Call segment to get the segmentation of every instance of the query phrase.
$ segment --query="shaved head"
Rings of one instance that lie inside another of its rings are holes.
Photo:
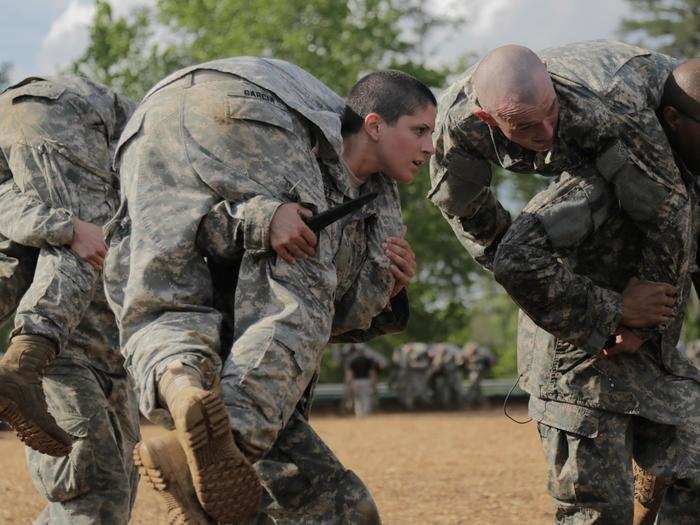
[[[517,45],[506,45],[492,50],[479,64],[472,79],[479,101],[482,107],[492,113],[497,113],[501,109],[520,104],[535,105],[539,102],[543,87],[552,84],[544,64],[536,54],[528,48]]]
[[[558,99],[551,79],[545,65],[535,53],[526,47],[515,45],[506,45],[493,50],[480,62],[471,78],[480,108],[474,111],[475,116],[490,126],[499,128],[508,139],[528,149],[535,151],[545,151],[551,148],[554,142],[559,111]]]
[[[662,106],[672,106],[691,115],[700,114],[700,59],[690,59],[675,68],[665,84],[662,100]]]

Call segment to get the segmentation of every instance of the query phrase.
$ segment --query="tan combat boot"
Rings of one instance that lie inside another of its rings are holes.
[[[167,522],[171,525],[210,525],[215,522],[206,515],[197,498],[184,451],[180,445],[175,434],[171,432],[165,435],[144,441],[136,445],[133,455],[135,464],[139,467],[139,471],[150,486],[162,496],[167,506]]]
[[[44,337],[32,335],[20,335],[13,337],[6,352],[0,361],[0,418],[10,424],[22,441],[30,447],[42,453],[58,457],[67,455],[71,449],[74,439],[62,429],[58,425],[48,410],[42,384],[42,377],[47,366],[53,361],[57,354],[57,348],[53,342]]]
[[[177,362],[170,365],[159,383],[160,397],[169,410],[175,424],[175,434],[185,454],[197,498],[208,515],[220,523],[238,523],[248,520],[257,512],[262,492],[262,487],[255,471],[235,443],[225,405],[217,392],[203,389],[201,378],[194,369]]]
[[[659,476],[654,476],[640,467],[635,462],[634,467],[634,480],[635,486],[634,509],[633,525],[653,525],[655,521],[665,493],[668,486],[672,483],[672,479]]]

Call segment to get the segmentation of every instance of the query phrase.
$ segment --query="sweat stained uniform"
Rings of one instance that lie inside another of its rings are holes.
[[[404,293],[389,301],[394,281],[380,243],[387,237],[401,234],[402,224],[396,184],[378,173],[358,189],[352,187],[341,154],[340,117],[344,109],[343,100],[307,72],[283,61],[243,57],[215,61],[178,71],[154,87],[144,99],[125,129],[116,158],[121,174],[122,206],[111,224],[110,250],[105,268],[108,296],[119,321],[126,363],[137,384],[142,414],[157,423],[172,425],[169,414],[157,404],[157,382],[169,364],[175,361],[221,377],[221,386],[237,444],[253,461],[277,454],[286,443],[297,443],[302,457],[311,448],[323,455],[316,462],[333,464],[335,478],[352,476],[371,511],[377,513],[368,491],[351,472],[345,470],[315,436],[313,446],[301,435],[312,435],[307,423],[295,414],[318,369],[322,350],[329,340],[358,340],[405,326],[408,302]],[[380,196],[357,214],[331,225],[319,234],[315,257],[289,264],[274,256],[269,243],[269,225],[278,207],[287,202],[302,202],[318,212],[368,191],[376,191]],[[341,504],[341,495],[332,496],[331,517],[361,504]],[[226,306],[220,297],[223,281],[233,291]]]
[[[51,457],[27,448],[28,466],[38,492],[49,501],[36,523],[69,524],[96,523],[127,523],[133,505],[138,477],[130,455],[139,437],[137,404],[118,349],[118,330],[101,286],[101,275],[68,248],[73,236],[72,217],[100,225],[113,216],[118,204],[118,177],[111,169],[111,157],[119,135],[134,105],[105,87],[80,77],[31,78],[8,88],[0,97],[0,196],[0,314],[4,319],[16,309],[14,334],[43,335],[60,344],[60,354],[47,369],[44,380],[47,403],[58,424],[77,439],[68,457]]]

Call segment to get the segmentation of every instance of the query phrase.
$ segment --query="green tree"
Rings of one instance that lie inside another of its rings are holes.
[[[620,26],[620,32],[626,36],[641,36],[641,42],[667,54],[681,58],[688,58],[700,56],[700,0],[627,0],[634,14],[630,17],[623,20]]]

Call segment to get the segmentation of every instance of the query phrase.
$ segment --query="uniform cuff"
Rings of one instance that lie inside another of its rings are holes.
[[[243,241],[245,250],[258,251],[266,251],[270,249],[270,227],[272,219],[276,211],[285,202],[268,196],[259,195],[247,201],[245,204],[243,215],[244,231],[244,237]]]

